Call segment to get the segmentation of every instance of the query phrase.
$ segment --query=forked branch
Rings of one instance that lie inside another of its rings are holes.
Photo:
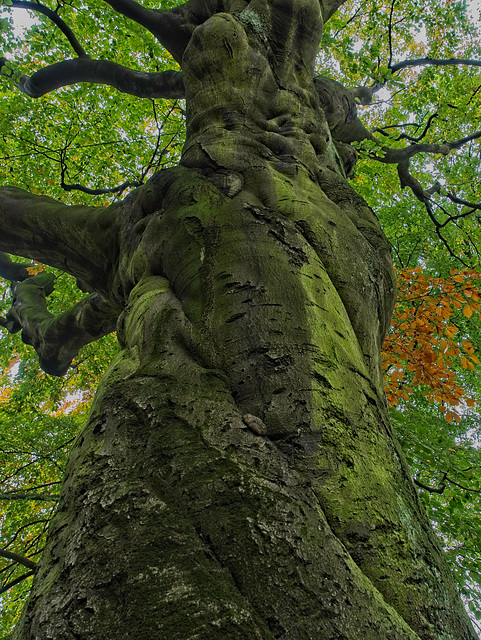
[[[421,184],[409,171],[410,159],[421,153],[446,155],[472,141],[481,138],[481,130],[452,142],[444,142],[440,144],[416,142],[424,138],[437,114],[432,114],[418,137],[403,136],[415,142],[401,149],[396,149],[385,146],[365,127],[357,115],[357,108],[352,91],[331,79],[320,76],[313,80],[333,138],[348,175],[355,159],[345,152],[351,143],[367,141],[374,143],[369,150],[369,156],[380,162],[397,165],[401,188],[409,187],[416,198],[422,202],[439,238],[453,258],[461,261],[464,266],[468,266],[460,257],[453,252],[443,233],[443,228],[450,223],[456,223],[460,218],[465,218],[481,208],[481,206],[459,198],[453,193],[443,194],[452,202],[469,209],[453,215],[449,213],[431,197],[441,191],[441,184],[437,182],[429,189],[425,189]],[[434,206],[438,206],[447,218],[439,221],[434,212]],[[380,133],[387,135],[382,129]],[[346,167],[346,157],[349,161]],[[419,129],[422,125],[416,125]]]

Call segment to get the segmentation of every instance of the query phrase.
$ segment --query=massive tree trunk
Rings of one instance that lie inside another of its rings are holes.
[[[118,317],[120,351],[100,386],[89,419],[72,452],[59,505],[29,600],[14,636],[15,640],[185,640],[189,639],[382,640],[471,640],[475,638],[436,540],[424,515],[388,418],[378,355],[394,303],[395,283],[389,246],[373,213],[348,184],[313,83],[313,63],[323,23],[319,5],[312,0],[251,1],[246,9],[209,16],[194,31],[182,59],[188,114],[187,139],[180,167],[162,172],[120,204],[94,214],[83,208],[65,211],[61,205],[14,190],[1,189],[0,248],[67,268]],[[62,371],[72,354],[52,354],[33,326],[31,308],[19,294],[15,318],[52,370]],[[48,344],[77,330],[84,317],[78,312],[59,329],[50,319]]]

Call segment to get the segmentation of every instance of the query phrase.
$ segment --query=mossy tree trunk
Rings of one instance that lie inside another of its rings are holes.
[[[58,324],[32,303],[20,284],[13,318],[53,372],[62,370],[82,340],[69,337],[82,329],[92,338],[107,330],[108,321],[98,328],[97,314],[117,317],[121,350],[101,384],[88,422],[73,448],[59,505],[29,600],[14,636],[15,640],[142,640],[232,639],[339,640],[469,640],[475,638],[438,545],[423,512],[388,418],[378,355],[395,299],[395,282],[389,246],[372,211],[349,186],[313,82],[313,63],[322,28],[322,10],[314,0],[253,0],[207,17],[193,32],[182,58],[187,107],[187,139],[180,166],[160,173],[120,204],[101,211],[65,206],[12,189],[0,189],[0,249],[66,268],[96,297]],[[64,348],[52,354],[51,345],[62,339]]]

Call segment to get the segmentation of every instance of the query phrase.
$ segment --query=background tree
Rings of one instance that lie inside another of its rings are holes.
[[[48,21],[30,40],[29,61],[20,71],[4,59],[3,71],[20,90],[34,96],[77,81],[106,82],[147,100],[126,102],[82,88],[50,94],[37,116],[31,101],[20,101],[16,90],[6,97],[5,152],[17,184],[31,188],[41,168],[55,195],[57,182],[79,202],[97,193],[101,200],[142,183],[156,169],[173,161],[182,107],[174,103],[162,114],[156,97],[187,97],[187,141],[179,167],[160,174],[123,202],[108,208],[66,207],[11,189],[2,189],[0,248],[71,272],[90,295],[59,318],[55,314],[77,295],[69,282],[54,290],[49,272],[27,277],[26,268],[2,259],[3,276],[19,281],[4,326],[35,346],[46,371],[62,375],[80,346],[111,329],[119,311],[122,352],[116,359],[91,414],[91,423],[77,439],[58,511],[39,570],[32,562],[43,543],[43,533],[68,443],[78,426],[75,411],[65,416],[68,385],[58,384],[43,403],[27,396],[26,376],[50,385],[29,367],[11,391],[12,366],[6,367],[7,431],[12,444],[3,451],[12,467],[7,473],[9,508],[9,545],[24,541],[26,558],[7,549],[6,586],[34,572],[39,573],[17,637],[49,633],[57,637],[103,637],[112,624],[112,600],[125,602],[125,634],[139,633],[139,620],[155,613],[144,632],[182,638],[200,630],[204,637],[311,637],[314,632],[330,637],[471,637],[436,544],[428,531],[386,420],[378,353],[389,320],[393,288],[388,247],[374,217],[344,180],[354,163],[353,141],[365,159],[354,169],[354,183],[362,194],[379,201],[378,175],[384,177],[383,196],[395,193],[390,166],[418,200],[420,207],[383,206],[401,267],[416,266],[446,277],[458,262],[476,267],[477,180],[441,163],[444,174],[461,182],[422,186],[420,154],[447,154],[459,148],[473,150],[476,87],[477,48],[462,4],[423,6],[428,51],[417,51],[411,25],[421,17],[410,4],[380,6],[322,5],[324,49],[336,53],[340,68],[323,62],[322,71],[340,79],[351,91],[323,75],[312,83],[314,54],[322,31],[318,6],[254,4],[224,7],[190,4],[176,11],[152,11],[133,3],[111,3],[128,21],[100,6],[32,7]],[[382,87],[395,87],[403,71],[420,67],[416,91],[390,100],[392,107],[359,121],[355,101],[367,104]],[[439,47],[432,35],[452,32],[447,49],[464,45],[463,55],[449,61],[468,95],[453,97]],[[445,498],[444,487],[461,485],[439,457],[432,465],[441,472],[439,488],[416,480],[429,494]],[[146,26],[182,65],[183,74],[162,71],[158,46],[138,25]],[[460,109],[459,132],[443,113],[422,113],[450,89],[450,109]],[[417,452],[403,405],[395,416],[409,452]],[[85,389],[90,363],[77,360],[68,384]],[[79,58],[40,70],[34,53],[42,51],[42,63],[58,63],[70,45]],[[11,505],[29,503],[31,527],[23,526]],[[95,28],[91,60],[78,42]],[[45,483],[27,475],[41,458]],[[55,442],[39,447],[39,438],[60,427]],[[450,325],[461,331],[473,319],[464,314]],[[419,59],[394,64],[401,49]],[[99,16],[107,27],[105,39],[93,24]],[[455,554],[476,563],[476,550]],[[421,393],[414,405],[427,421]],[[459,383],[474,396],[473,378]],[[475,365],[474,347],[460,344]],[[150,74],[131,72],[123,65],[152,70]],[[117,66],[103,61],[115,48]],[[401,127],[406,112],[420,118]],[[376,135],[374,117],[386,118]],[[138,46],[117,46],[120,37]],[[93,160],[83,180],[86,157]],[[384,169],[370,169],[370,158]],[[452,439],[459,450],[459,431]]]

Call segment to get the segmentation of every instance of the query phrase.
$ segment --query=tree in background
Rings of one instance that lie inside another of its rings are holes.
[[[415,269],[407,291],[417,290],[424,300],[404,299],[451,322],[444,338],[458,374],[455,416],[466,412],[460,389],[475,397],[478,390],[469,364],[476,365],[476,341],[468,337],[477,302],[477,288],[466,284],[478,265],[478,134],[479,46],[462,3],[449,2],[417,8],[409,3],[287,2],[190,3],[160,10],[125,0],[82,6],[63,4],[56,9],[16,0],[10,6],[38,12],[46,22],[30,30],[28,61],[11,62],[27,56],[4,21],[5,51],[1,69],[13,88],[5,96],[2,127],[5,179],[30,189],[0,188],[0,250],[32,261],[14,262],[3,253],[0,266],[3,277],[14,283],[2,326],[34,347],[45,372],[70,379],[55,383],[22,364],[17,375],[6,347],[2,415],[10,446],[5,446],[6,474],[5,586],[23,588],[34,574],[30,597],[12,637],[103,638],[114,631],[119,637],[218,638],[475,638],[446,562],[419,501],[389,421],[379,356],[396,295],[390,245],[364,198],[382,205],[384,223],[400,267]],[[426,457],[415,459],[434,415],[421,391],[398,387],[395,419],[420,487],[443,503],[446,487],[464,487],[456,473],[470,474],[469,501],[476,490],[478,467],[466,429],[464,443],[452,419]],[[69,390],[87,388],[87,372],[100,373],[107,351],[77,351],[116,329],[120,347],[98,389],[86,426],[79,430],[79,406],[69,413]],[[459,503],[451,510],[458,528],[438,526],[459,567],[477,567],[476,550],[452,545],[460,528]],[[409,356],[391,334],[391,381]],[[65,191],[70,206],[33,192],[40,178],[53,196]],[[93,88],[60,89],[83,82],[109,85],[132,98]],[[451,440],[458,455],[456,472],[439,455]],[[179,128],[185,115],[186,136],[180,160],[175,164]],[[74,277],[76,285],[58,272],[38,270],[37,261]],[[429,305],[428,291],[441,302],[448,292],[454,302]],[[456,294],[471,311],[456,316]],[[415,202],[397,195],[399,183],[413,194]],[[465,593],[472,597],[474,571],[464,583]],[[421,432],[411,427],[417,412],[423,416]],[[88,35],[92,40],[90,56],[79,42]],[[459,275],[467,286],[445,290]],[[445,404],[449,399],[434,385],[434,397]],[[106,200],[135,186],[125,199]],[[358,106],[373,109],[360,122]],[[57,509],[45,535],[51,503]],[[37,104],[18,95],[44,97]],[[428,51],[415,35],[421,28]],[[460,348],[452,340],[457,331],[462,335]],[[56,488],[66,464],[61,493]]]

